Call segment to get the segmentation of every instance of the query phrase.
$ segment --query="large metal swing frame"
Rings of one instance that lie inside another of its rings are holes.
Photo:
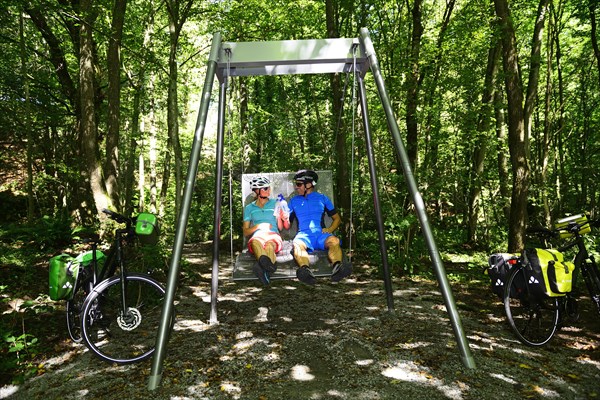
[[[176,229],[165,297],[148,386],[151,391],[160,385],[167,345],[180,264],[195,181],[197,175],[214,78],[216,75],[220,83],[217,132],[214,227],[211,292],[211,306],[209,323],[217,324],[218,258],[223,170],[223,159],[227,82],[229,77],[246,76],[341,73],[354,71],[357,78],[364,126],[370,177],[381,253],[388,310],[393,311],[393,300],[378,189],[364,80],[366,73],[371,69],[392,137],[429,252],[458,346],[463,364],[468,368],[476,368],[474,363],[441,258],[431,230],[423,200],[417,186],[384,83],[370,35],[366,28],[361,28],[359,38],[299,40],[255,42],[222,42],[220,33],[214,33],[207,68],[207,72],[202,94],[181,207]]]

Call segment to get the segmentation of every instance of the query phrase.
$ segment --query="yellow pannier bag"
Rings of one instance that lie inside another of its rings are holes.
[[[572,290],[573,272],[575,267],[573,263],[564,260],[564,255],[555,249],[535,249],[525,249],[525,255],[529,263],[527,270],[529,274],[528,284],[533,293],[554,297],[563,296]]]

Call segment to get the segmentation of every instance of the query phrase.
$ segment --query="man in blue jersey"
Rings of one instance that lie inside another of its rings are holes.
[[[289,230],[289,216],[282,213],[275,215],[276,204],[276,200],[270,198],[271,182],[267,177],[261,176],[257,176],[250,181],[250,188],[256,196],[256,200],[245,207],[243,219],[243,235],[249,237],[248,246],[249,251],[255,256],[257,262],[253,267],[253,271],[262,283],[266,285],[270,283],[270,275],[276,271],[276,254],[282,249],[282,241],[279,231],[284,228]]]
[[[316,279],[309,267],[309,258],[308,253],[317,250],[327,250],[329,260],[333,266],[331,280],[337,282],[351,274],[352,270],[350,263],[342,263],[342,252],[339,239],[332,234],[341,223],[341,219],[331,200],[325,195],[314,190],[318,180],[318,174],[311,170],[299,170],[294,177],[297,194],[289,201],[290,214],[298,220],[298,232],[293,241],[294,258],[299,267],[296,272],[298,279],[304,283],[312,285],[316,284]],[[326,228],[322,226],[322,217],[325,212],[332,218],[332,225]]]

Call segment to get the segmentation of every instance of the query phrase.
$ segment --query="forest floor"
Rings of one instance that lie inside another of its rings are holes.
[[[210,245],[186,245],[184,257],[190,262],[184,266],[179,285],[176,308],[177,320],[170,339],[160,387],[152,391],[147,390],[151,361],[125,366],[110,365],[98,360],[82,345],[75,345],[69,340],[64,324],[64,311],[59,308],[23,319],[23,327],[42,341],[44,351],[37,356],[37,375],[20,384],[11,384],[10,376],[1,376],[0,398],[19,399],[358,399],[501,399],[533,398],[591,399],[600,398],[600,321],[592,312],[590,299],[580,298],[581,319],[575,326],[562,329],[549,345],[543,348],[529,348],[517,341],[504,320],[501,304],[489,290],[485,275],[450,282],[476,368],[470,369],[464,366],[437,281],[423,278],[399,278],[392,281],[395,312],[388,311],[384,282],[372,272],[377,267],[356,262],[353,275],[339,284],[321,279],[315,287],[309,287],[295,280],[274,282],[267,288],[255,282],[231,282],[228,256],[223,257],[217,311],[219,323],[209,326],[211,265]],[[446,264],[447,272],[457,275],[467,273],[462,264]],[[44,292],[45,276],[31,293]],[[3,303],[3,318],[12,315]],[[0,273],[1,282],[9,274]],[[47,273],[40,264],[40,274]]]

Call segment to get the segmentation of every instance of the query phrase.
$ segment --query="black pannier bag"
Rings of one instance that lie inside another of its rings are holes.
[[[491,281],[491,290],[501,299],[503,298],[505,282],[513,265],[509,263],[509,259],[513,259],[518,255],[507,253],[493,253],[488,260],[488,267],[486,271]],[[516,287],[511,288],[511,297],[517,297],[519,293],[525,286],[524,279],[518,278],[515,281]]]

